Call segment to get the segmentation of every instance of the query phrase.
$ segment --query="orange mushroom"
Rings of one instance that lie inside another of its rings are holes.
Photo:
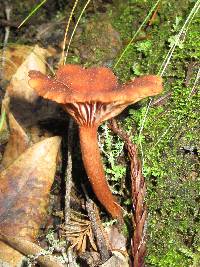
[[[116,199],[112,194],[106,179],[100,155],[97,138],[97,130],[99,125],[104,121],[117,115],[129,105],[134,103],[145,97],[156,95],[162,91],[162,79],[157,76],[150,75],[137,78],[123,85],[119,85],[116,77],[109,68],[101,67],[85,69],[77,65],[68,64],[60,67],[56,73],[54,78],[45,75],[38,71],[33,70],[29,72],[30,79],[29,82],[30,86],[35,89],[40,96],[57,102],[63,105],[63,107],[75,120],[79,126],[80,141],[83,163],[93,189],[98,199],[111,215],[115,218],[122,219],[122,210]]]

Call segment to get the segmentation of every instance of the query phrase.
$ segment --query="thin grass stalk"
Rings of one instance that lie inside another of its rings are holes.
[[[42,1],[33,8],[26,18],[22,21],[18,27],[19,29],[23,24],[24,26],[24,23],[28,21],[37,11],[38,10],[39,10],[41,6],[47,2],[47,0],[44,0]]]
[[[200,8],[200,0],[198,0],[195,4],[188,16],[186,20],[181,29],[176,37],[175,42],[168,52],[158,72],[158,76],[159,75],[162,77],[165,72],[167,67],[169,64],[172,57],[173,53],[175,49],[179,43],[181,39],[182,35],[182,34],[186,35],[188,29],[194,17],[197,13]]]
[[[157,7],[160,1],[161,0],[157,0],[157,1],[153,6],[143,21],[140,26],[137,30],[128,44],[122,52],[119,58],[115,64],[113,68],[114,69],[116,68],[122,59],[129,48],[131,44],[132,44],[136,37],[139,33],[143,27],[149,19],[154,11]]]
[[[91,0],[88,0],[84,6],[80,14],[74,27],[73,31],[69,40],[69,41],[65,55],[65,60],[66,62],[66,58],[67,58],[70,46],[75,33],[78,25],[80,21],[85,10],[89,4]]]
[[[169,50],[163,62],[162,63],[158,72],[157,75],[163,76],[166,70],[167,66],[168,66],[173,55],[174,51],[178,44],[183,34],[186,35],[186,34],[191,23],[195,15],[196,15],[200,8],[200,0],[197,0],[197,1],[194,5],[187,18],[177,36],[175,42],[171,48]],[[141,136],[143,131],[146,120],[152,103],[153,101],[153,97],[151,97],[146,107],[146,111],[144,116],[142,119],[142,121],[139,133],[139,137]],[[141,149],[142,152],[143,150],[141,141],[139,142]],[[140,141],[140,138],[139,139]],[[144,164],[144,161],[143,162]]]
[[[64,65],[66,60],[65,55],[65,50],[66,46],[67,36],[69,29],[70,25],[74,12],[75,9],[77,5],[79,0],[75,0],[72,10],[69,17],[65,31],[62,50],[61,60],[61,64]]]

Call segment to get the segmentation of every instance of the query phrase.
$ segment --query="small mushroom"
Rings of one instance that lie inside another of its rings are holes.
[[[78,65],[69,64],[59,67],[54,78],[45,75],[38,71],[31,70],[29,73],[30,78],[29,82],[30,86],[35,89],[40,96],[57,102],[63,105],[63,107],[75,120],[79,126],[80,142],[83,162],[88,176],[94,192],[101,203],[114,218],[122,219],[122,209],[115,198],[112,194],[105,176],[97,139],[97,129],[102,122],[111,118],[117,115],[129,105],[134,103],[146,97],[158,94],[162,91],[162,80],[160,77],[151,75],[135,78],[129,82],[122,85],[118,84],[117,78],[110,69],[103,67],[96,67],[85,69]]]

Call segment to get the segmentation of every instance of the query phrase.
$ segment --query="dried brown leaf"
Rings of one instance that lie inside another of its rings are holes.
[[[91,225],[91,223],[89,220],[83,219],[82,220],[83,215],[77,214],[72,214],[74,213],[71,214],[70,223],[64,226],[64,234],[71,243],[71,248],[74,248],[81,253],[85,252],[87,244],[87,242],[88,240],[90,244],[95,251],[97,251],[97,248],[95,243]]]
[[[4,152],[3,158],[1,163],[4,168],[5,168],[9,165],[16,159],[28,148],[29,144],[29,139],[27,135],[23,129],[18,123],[15,119],[13,115],[10,113],[8,116],[10,132],[9,140]]]
[[[91,245],[94,250],[97,251],[97,247],[95,243],[94,238],[92,231],[92,230],[90,227],[89,230],[87,233],[87,235],[89,239]]]
[[[7,89],[7,91],[9,95],[10,96],[18,98],[23,99],[31,103],[35,101],[38,97],[34,90],[28,85],[28,79],[29,81],[28,73],[30,69],[33,69],[41,71],[43,73],[47,72],[46,71],[45,58],[47,54],[46,50],[36,45],[32,50],[23,63],[18,67],[16,72],[12,77],[11,81]]]
[[[1,50],[0,53],[1,57],[3,53],[3,55],[5,59],[5,62],[3,70],[3,78],[6,80],[10,80],[17,69],[23,62],[33,48],[29,46],[23,45],[14,45],[6,48],[6,50]]]
[[[81,251],[82,244],[83,242],[84,234],[83,234],[79,235],[79,237],[77,239],[78,242],[76,247],[77,251]]]
[[[83,239],[81,247],[81,253],[84,253],[86,250],[86,242],[87,236],[85,235],[83,235]]]
[[[34,145],[27,150],[6,169],[0,173],[0,228],[2,233],[9,236],[18,237],[33,241],[34,241],[38,233],[39,228],[44,219],[48,202],[50,189],[54,178],[56,167],[56,159],[60,141],[60,137],[53,137],[44,140]],[[10,263],[15,253],[14,250],[6,253],[10,254],[11,258],[7,257],[5,250],[6,245],[4,243],[0,243],[0,259]],[[18,261],[21,262],[21,257],[18,257]]]
[[[24,61],[29,54],[30,54],[34,47],[26,45],[16,44],[12,45],[10,45],[4,50],[0,50],[0,56],[4,55],[3,56],[4,58],[3,59],[5,62],[3,70],[3,79],[9,81],[12,77],[18,68]],[[53,47],[49,46],[46,51],[46,55],[48,56],[52,56],[56,54],[56,50]]]

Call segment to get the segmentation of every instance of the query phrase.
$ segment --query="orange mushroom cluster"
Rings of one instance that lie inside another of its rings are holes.
[[[122,219],[122,210],[116,199],[112,194],[106,179],[100,155],[97,138],[97,130],[99,125],[104,121],[117,115],[129,105],[134,103],[146,97],[158,94],[162,91],[162,79],[157,76],[151,75],[135,78],[126,84],[120,85],[116,77],[110,69],[103,67],[96,67],[85,69],[78,65],[69,64],[60,67],[56,73],[54,78],[45,75],[38,71],[33,70],[29,72],[30,79],[29,84],[40,96],[57,102],[63,105],[63,107],[75,120],[79,126],[80,141],[83,161],[86,171],[93,189],[98,199],[111,215],[115,218]]]

